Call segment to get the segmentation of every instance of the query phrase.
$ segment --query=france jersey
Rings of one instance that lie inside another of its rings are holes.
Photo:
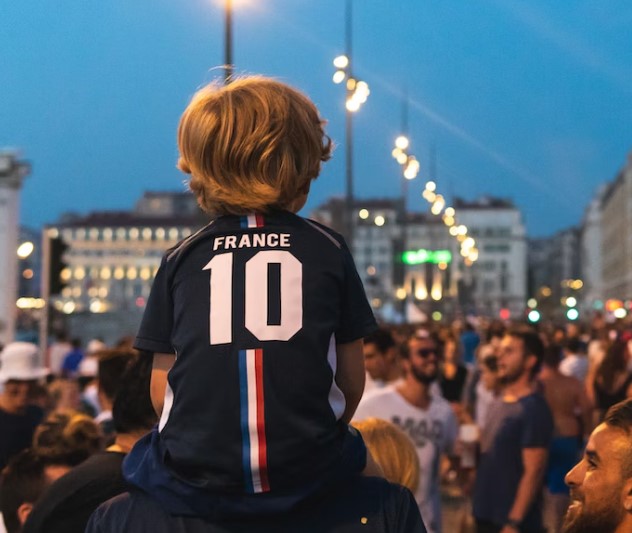
[[[283,210],[269,214],[244,216],[221,216],[167,252],[155,279],[135,345],[140,350],[176,354],[175,362],[168,375],[168,387],[158,428],[167,461],[178,474],[213,490],[253,494],[301,486],[335,468],[341,453],[346,425],[339,421],[345,408],[344,397],[334,381],[336,366],[336,345],[361,339],[377,327],[348,248],[340,236],[324,226]]]

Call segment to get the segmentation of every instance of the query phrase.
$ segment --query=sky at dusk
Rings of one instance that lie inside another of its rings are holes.
[[[529,235],[543,236],[577,223],[598,187],[616,176],[632,148],[632,3],[627,0],[441,0],[353,0],[353,74],[369,83],[372,95],[354,118],[355,195],[359,197],[394,197],[400,194],[400,169],[389,153],[402,125],[402,108],[407,94],[411,151],[421,162],[420,176],[409,186],[409,209],[423,210],[427,205],[420,195],[430,171],[429,155],[435,146],[438,192],[471,200],[485,194],[512,199],[523,212]],[[197,88],[222,75],[224,22],[222,0],[16,0],[0,2],[0,147],[15,147],[34,167],[22,190],[21,223],[34,228],[56,221],[62,213],[131,208],[145,190],[183,190],[184,177],[175,167],[177,156],[175,133],[180,114]],[[323,167],[303,215],[332,195],[344,194],[344,89],[331,83],[333,57],[344,52],[344,0],[234,0],[234,59],[237,73],[258,73],[275,77],[300,88],[316,102],[338,147],[332,160]]]

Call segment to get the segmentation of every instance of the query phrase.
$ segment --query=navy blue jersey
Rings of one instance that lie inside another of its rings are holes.
[[[283,210],[269,215],[222,216],[166,253],[155,280],[135,345],[140,350],[176,354],[176,360],[168,376],[168,386],[159,429],[166,459],[183,477],[199,479],[206,487],[231,492],[256,493],[302,485],[334,467],[344,439],[340,418],[345,408],[343,395],[335,383],[336,345],[361,339],[377,327],[350,253],[341,237],[327,228]]]

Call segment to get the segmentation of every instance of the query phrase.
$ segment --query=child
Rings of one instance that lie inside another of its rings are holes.
[[[150,396],[161,416],[158,428],[139,442],[123,465],[127,479],[157,498],[171,513],[213,517],[283,512],[324,486],[363,470],[367,454],[360,435],[348,425],[364,389],[362,338],[377,328],[348,248],[341,237],[329,229],[295,214],[305,205],[311,182],[319,175],[321,163],[330,158],[331,144],[315,106],[308,98],[285,84],[262,77],[245,77],[225,86],[211,85],[197,92],[181,118],[178,134],[179,168],[190,176],[190,187],[202,208],[214,218],[207,226],[166,252],[153,286],[134,347],[155,353]]]

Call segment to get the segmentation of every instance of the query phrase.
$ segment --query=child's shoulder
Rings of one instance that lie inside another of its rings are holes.
[[[343,237],[338,233],[327,226],[321,223],[311,219],[307,218],[301,218],[305,223],[321,235],[338,248],[346,248],[346,244]]]

